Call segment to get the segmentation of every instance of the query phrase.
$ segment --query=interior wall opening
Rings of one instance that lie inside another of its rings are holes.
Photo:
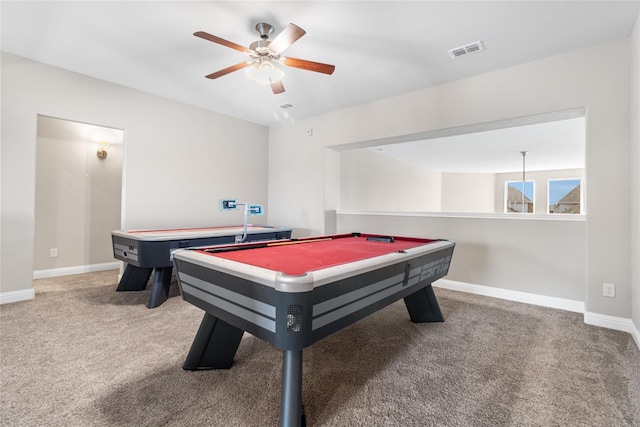
[[[34,278],[48,277],[111,268],[115,265],[111,245],[111,232],[121,227],[123,152],[124,130],[38,115],[37,126],[34,256]]]
[[[575,109],[422,133],[362,142],[333,148],[340,152],[340,209],[358,211],[421,212],[480,214],[528,214],[564,216],[580,216],[586,213],[583,197],[586,188],[585,173],[585,108]],[[565,188],[554,183],[560,182],[577,184],[572,188],[566,187],[566,194],[557,194]],[[519,195],[520,209],[511,201],[523,188],[528,191]],[[557,207],[568,206],[570,202],[580,204],[580,208],[570,209]]]

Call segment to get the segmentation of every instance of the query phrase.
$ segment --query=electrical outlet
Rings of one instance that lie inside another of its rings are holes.
[[[615,298],[615,284],[609,283],[603,283],[603,296]]]
[[[58,257],[58,248],[51,248],[50,251],[50,257],[53,258]]]

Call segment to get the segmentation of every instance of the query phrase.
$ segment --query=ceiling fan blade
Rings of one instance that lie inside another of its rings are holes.
[[[281,63],[287,66],[327,74],[332,74],[335,69],[334,65],[327,64],[306,60],[288,57],[280,58]]]
[[[194,36],[196,36],[215,43],[243,52],[248,54],[252,52],[249,48],[240,45],[221,38],[210,34],[203,31],[194,32]]]
[[[232,72],[239,70],[248,66],[253,62],[250,61],[246,61],[231,66],[205,76],[206,78],[211,79],[215,79],[219,77],[221,77]]]
[[[299,27],[294,24],[290,23],[284,28],[282,32],[271,41],[269,45],[269,49],[277,53],[281,53],[292,44],[307,33]]]
[[[285,89],[283,84],[282,81],[278,81],[276,82],[271,82],[271,86],[270,84],[273,93],[275,94],[279,94],[285,92]]]

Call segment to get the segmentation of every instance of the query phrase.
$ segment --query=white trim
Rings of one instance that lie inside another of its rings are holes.
[[[640,331],[632,321],[631,330],[631,334],[639,350],[640,350]]]
[[[98,264],[77,266],[33,271],[33,279],[38,279],[71,275],[79,274],[102,271],[120,268],[120,262],[118,261],[113,262]]]
[[[0,305],[5,304],[28,300],[31,300],[35,298],[35,291],[32,287],[31,289],[22,290],[0,293]]]
[[[585,311],[584,316],[584,323],[587,324],[630,333],[633,335],[633,330],[635,327],[631,319],[624,318]]]
[[[583,178],[577,177],[574,178],[569,177],[565,178],[551,178],[547,179],[547,188],[546,209],[546,213],[550,215],[549,209],[551,205],[550,200],[550,185],[551,181],[565,181],[578,180],[580,187],[580,199],[579,203],[580,207],[580,214],[584,215],[585,213],[584,195],[584,191]],[[566,214],[559,213],[559,215],[566,215]],[[571,215],[576,215],[574,214],[568,214]],[[557,213],[553,215],[558,215]]]
[[[580,313],[585,313],[585,305],[583,301],[580,301],[541,295],[481,285],[467,283],[444,279],[440,279],[433,283],[434,286],[452,290],[502,299],[530,304]]]
[[[447,218],[487,219],[512,220],[560,221],[573,221],[582,222],[586,221],[586,215],[582,214],[574,214],[570,215],[523,213],[465,213],[443,212],[413,212],[391,211],[358,211],[354,210],[336,209],[336,215],[384,216],[405,217],[424,217]]]

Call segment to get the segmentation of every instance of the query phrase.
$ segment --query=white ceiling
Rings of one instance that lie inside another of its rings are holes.
[[[269,126],[288,123],[327,112],[401,94],[566,52],[629,35],[638,15],[640,1],[320,1],[193,1],[1,1],[1,49],[10,53],[234,117]],[[521,170],[521,150],[529,151],[526,161],[529,171],[584,167],[584,119],[575,119],[494,130],[383,147],[381,154],[419,163],[429,168],[451,172],[504,172]],[[291,21],[308,32],[282,55],[334,64],[337,68],[332,76],[284,67],[286,93],[273,96],[270,89],[253,82],[240,70],[213,81],[203,76],[247,59],[244,53],[192,36],[199,29],[246,47],[259,38],[254,25],[265,21],[276,27],[272,39]],[[447,50],[481,40],[486,50],[453,60]],[[284,110],[277,105],[291,103],[295,107]]]
[[[401,94],[596,44],[629,35],[638,15],[639,1],[408,1],[296,1],[211,1],[41,1],[4,1],[0,2],[1,26],[1,47],[3,51],[206,109],[268,126],[291,122],[335,110]],[[241,70],[215,80],[204,79],[205,75],[245,60],[241,52],[192,36],[195,31],[202,30],[244,46],[260,38],[254,28],[257,22],[268,22],[276,27],[275,35],[291,21],[306,30],[307,34],[283,52],[287,56],[334,64],[337,69],[332,76],[285,67],[285,93],[278,95],[248,79]],[[452,60],[447,50],[481,40],[485,51]],[[296,107],[285,110],[276,106],[290,102]]]

